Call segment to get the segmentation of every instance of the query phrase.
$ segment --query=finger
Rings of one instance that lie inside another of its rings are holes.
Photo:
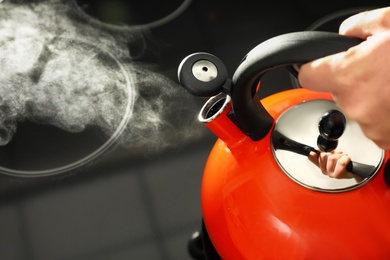
[[[334,177],[334,173],[336,166],[337,165],[339,156],[335,155],[329,155],[326,167],[326,171],[328,176]]]
[[[317,166],[319,166],[319,157],[318,159],[319,155],[318,154],[314,152],[310,152],[310,153],[308,157],[308,158],[311,162]]]
[[[335,54],[324,57],[305,64],[301,66],[298,76],[298,81],[302,87],[316,91],[332,92],[332,94],[335,90],[334,86],[336,85],[334,81],[335,77],[334,76],[337,71],[336,65],[342,62],[345,58],[345,52],[342,52]]]
[[[346,169],[347,166],[350,161],[350,157],[346,155],[342,155],[338,160],[336,165],[334,169],[333,176],[331,177],[338,178],[349,178],[348,173]]]
[[[365,123],[359,122],[359,125],[363,132],[366,137],[371,140],[379,147],[383,149],[388,150],[390,149],[390,138],[388,133],[390,132],[390,125],[385,122],[387,122],[386,118],[381,118],[383,119],[379,119],[374,123]]]
[[[322,173],[327,175],[328,174],[327,170],[327,166],[328,156],[331,154],[327,153],[324,152],[320,154],[319,157],[318,164],[319,162],[319,167]]]
[[[369,28],[371,27],[373,20],[369,21],[370,19],[370,12],[366,11],[365,11],[352,16],[348,18],[342,22],[339,28],[339,33],[345,35],[361,38],[362,39],[366,39],[371,33]]]
[[[384,8],[376,9],[359,13],[348,18],[342,22],[339,28],[339,33],[342,34],[363,39],[365,39],[369,36],[374,34],[376,32],[384,29],[389,28],[390,24],[389,16],[390,8],[386,7]]]

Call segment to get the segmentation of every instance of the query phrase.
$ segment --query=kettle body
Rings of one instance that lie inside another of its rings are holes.
[[[390,155],[388,151],[384,152],[383,163],[374,176],[365,183],[354,188],[329,192],[309,188],[294,181],[284,172],[275,160],[271,145],[271,132],[259,142],[246,138],[225,141],[218,139],[209,156],[203,176],[201,195],[203,217],[208,234],[221,259],[384,259],[390,256],[390,228],[389,224],[390,212],[390,187],[386,184],[384,175],[387,161]],[[314,92],[304,89],[294,89],[278,93],[260,100],[269,113],[276,119],[287,110],[304,102],[322,100],[332,100],[331,94]]]
[[[215,249],[223,259],[384,259],[390,257],[390,226],[387,222],[390,218],[390,152],[381,149],[365,137],[356,123],[349,120],[329,120],[331,112],[337,111],[341,114],[330,93],[314,92],[300,87],[276,93],[261,100],[256,95],[261,85],[261,77],[272,68],[286,66],[296,75],[300,64],[334,53],[345,50],[361,42],[361,40],[327,32],[294,32],[275,37],[258,45],[245,56],[230,81],[222,62],[214,56],[204,53],[191,54],[181,62],[178,73],[179,81],[192,94],[209,98],[200,112],[198,119],[219,137],[209,156],[204,171],[201,190],[202,213],[206,231]],[[360,176],[344,180],[334,179],[322,174],[318,167],[307,158],[311,152],[321,152],[319,141],[328,138],[322,127],[324,117],[332,131],[341,124],[343,129],[337,139],[325,140],[351,155],[352,162],[347,167],[353,176]]]

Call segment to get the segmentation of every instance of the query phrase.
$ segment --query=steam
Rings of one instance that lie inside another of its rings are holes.
[[[193,101],[185,91],[168,77],[159,73],[157,67],[138,63],[131,59],[140,53],[129,53],[129,46],[143,41],[141,33],[125,27],[115,29],[89,21],[77,12],[72,4],[65,0],[15,1],[0,0],[0,145],[8,145],[17,130],[17,123],[27,121],[55,126],[70,132],[81,132],[89,125],[98,126],[108,136],[113,135],[122,122],[126,122],[126,127],[120,138],[123,145],[136,149],[140,148],[152,151],[199,137],[204,129],[196,123],[195,116],[197,109]]]

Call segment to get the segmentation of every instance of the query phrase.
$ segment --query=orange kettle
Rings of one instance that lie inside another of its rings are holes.
[[[204,172],[201,190],[202,213],[206,232],[219,256],[224,259],[388,259],[390,255],[390,176],[389,151],[382,150],[364,136],[356,122],[344,117],[342,111],[334,102],[330,93],[316,92],[301,88],[286,90],[259,100],[257,93],[263,75],[273,68],[287,66],[294,74],[299,69],[299,65],[324,56],[343,51],[362,41],[330,32],[306,31],[284,34],[260,43],[245,56],[230,80],[222,60],[208,53],[194,53],[183,59],[178,70],[179,82],[193,95],[209,98],[199,113],[199,120],[219,137],[209,156]],[[307,158],[311,151],[325,150],[327,146],[331,150],[338,148],[353,158],[348,170],[359,178],[334,179],[322,174],[319,168]],[[335,119],[333,115],[342,116]]]

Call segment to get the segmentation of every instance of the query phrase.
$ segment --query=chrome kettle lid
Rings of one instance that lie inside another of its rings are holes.
[[[349,155],[353,161],[359,164],[369,166],[369,171],[362,181],[358,181],[353,178],[343,179],[337,179],[324,175],[318,167],[309,160],[307,156],[301,155],[311,151],[297,152],[292,152],[290,148],[286,147],[280,149],[279,145],[275,143],[275,138],[280,135],[292,140],[307,149],[318,149],[317,140],[320,134],[319,129],[319,121],[323,115],[330,111],[334,110],[341,111],[334,101],[328,100],[314,100],[304,102],[290,108],[281,114],[277,120],[274,127],[271,140],[271,145],[274,157],[280,167],[287,176],[300,185],[313,190],[328,192],[341,192],[357,188],[368,182],[377,172],[383,162],[384,152],[365,136],[356,122],[346,119],[345,130],[338,139],[337,150],[341,151]]]

